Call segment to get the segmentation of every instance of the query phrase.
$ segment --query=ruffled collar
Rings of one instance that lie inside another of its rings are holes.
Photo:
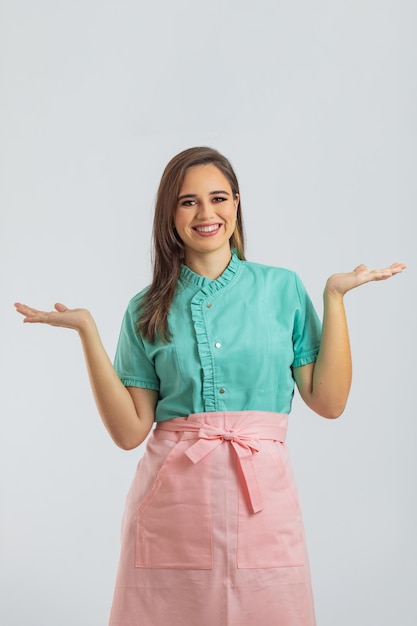
[[[231,282],[239,271],[241,262],[237,255],[236,251],[232,249],[232,256],[228,265],[221,275],[215,280],[199,275],[186,266],[182,264],[179,278],[182,283],[186,285],[191,285],[200,288],[208,287],[210,285],[214,286],[218,288],[225,286]]]

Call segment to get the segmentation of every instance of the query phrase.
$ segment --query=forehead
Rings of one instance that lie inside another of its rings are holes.
[[[198,187],[201,191],[218,190],[223,189],[226,191],[231,191],[231,186],[227,178],[220,169],[213,164],[206,164],[204,165],[198,165],[190,167],[186,171],[180,191],[183,193],[188,191],[192,192],[192,188],[194,188],[194,193]]]

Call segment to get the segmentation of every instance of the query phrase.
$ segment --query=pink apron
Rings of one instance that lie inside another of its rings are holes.
[[[149,438],[128,496],[122,527],[121,555],[109,626],[266,626],[315,626],[315,620],[308,559],[298,498],[285,442],[287,415],[267,412],[246,411],[221,413],[202,413],[158,423]]]

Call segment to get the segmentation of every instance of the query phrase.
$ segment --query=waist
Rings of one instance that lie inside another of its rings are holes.
[[[153,434],[156,439],[169,439],[177,442],[194,439],[196,441],[186,448],[184,453],[193,463],[197,464],[220,445],[230,444],[234,451],[241,469],[241,476],[246,486],[250,507],[254,513],[259,512],[263,507],[263,500],[259,485],[257,466],[258,462],[257,455],[261,448],[261,440],[271,440],[281,442],[285,442],[288,415],[284,414],[255,411],[244,411],[240,412],[211,412],[192,414],[185,418],[181,417],[162,422],[158,422]]]
[[[174,417],[167,421],[157,422],[154,432],[157,438],[167,438],[175,440],[199,438],[199,434],[202,428],[215,429],[219,436],[228,440],[232,440],[232,435],[243,435],[259,439],[271,439],[283,442],[285,441],[288,424],[288,414],[262,411],[232,411],[230,412],[211,412],[195,413],[185,417]]]

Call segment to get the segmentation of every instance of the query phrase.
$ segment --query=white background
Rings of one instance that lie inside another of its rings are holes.
[[[115,447],[101,424],[91,397],[77,334],[45,326],[23,326],[12,305],[17,300],[49,310],[55,301],[92,310],[111,358],[114,354],[122,315],[130,297],[146,285],[150,277],[150,234],[154,197],[163,167],[174,154],[193,145],[211,145],[228,155],[240,178],[250,260],[292,268],[300,274],[320,314],[323,285],[329,273],[350,270],[361,262],[380,268],[397,260],[409,263],[407,272],[391,281],[364,286],[346,297],[354,361],[354,382],[348,406],[340,420],[328,421],[309,412],[296,396],[289,439],[302,502],[310,551],[319,626],[414,626],[417,622],[416,586],[417,526],[415,357],[416,345],[416,229],[412,221],[416,209],[417,5],[413,0],[292,1],[266,0],[157,1],[147,3],[130,0],[3,0],[0,4],[1,100],[0,138],[1,162],[0,416],[1,538],[0,623],[5,626],[104,626],[107,620],[118,557],[119,526],[125,495],[142,448],[127,453]]]

